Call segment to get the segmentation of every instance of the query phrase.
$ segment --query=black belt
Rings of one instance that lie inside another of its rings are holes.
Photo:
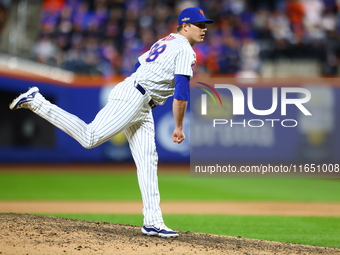
[[[135,85],[135,87],[140,91],[142,95],[145,95],[146,92],[144,88],[139,84]],[[152,99],[151,99],[148,103],[151,108],[153,109],[157,106]]]

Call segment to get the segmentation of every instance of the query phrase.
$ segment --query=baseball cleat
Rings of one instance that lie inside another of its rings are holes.
[[[162,223],[161,224],[157,224],[150,226],[143,226],[142,229],[141,228],[143,234],[150,236],[156,236],[156,235],[161,237],[166,238],[178,237],[179,235],[177,232],[167,227]]]
[[[13,110],[14,110],[22,108],[26,108],[25,104],[33,100],[36,94],[39,92],[39,88],[35,87],[31,87],[33,88],[29,88],[29,89],[27,92],[20,95],[12,101],[12,102],[9,106],[10,109]]]

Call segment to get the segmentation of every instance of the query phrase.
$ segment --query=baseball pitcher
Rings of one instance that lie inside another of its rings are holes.
[[[140,190],[142,195],[144,220],[142,229],[142,233],[146,235],[156,235],[162,237],[177,237],[178,233],[164,224],[160,207],[160,198],[157,173],[158,157],[155,144],[155,134],[152,110],[156,106],[164,104],[168,97],[174,96],[173,107],[173,112],[175,127],[172,138],[173,142],[180,143],[186,138],[183,129],[183,122],[189,98],[189,82],[193,74],[193,67],[196,63],[196,55],[192,48],[196,43],[203,42],[207,30],[206,24],[214,21],[206,18],[202,10],[196,7],[192,7],[183,10],[178,17],[177,33],[173,33],[157,41],[149,50],[139,57],[135,67],[135,72],[130,76],[113,88],[109,96],[107,104],[100,110],[92,122],[87,124],[76,116],[47,101],[39,92],[37,87],[30,88],[27,92],[14,99],[9,108],[13,110],[23,108],[29,109],[65,132],[75,139],[85,148],[93,148],[105,142],[115,135],[123,131],[127,137],[133,158],[137,168],[137,173]]]

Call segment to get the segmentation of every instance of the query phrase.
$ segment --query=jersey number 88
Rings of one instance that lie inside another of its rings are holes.
[[[146,60],[146,62],[152,62],[156,60],[160,54],[164,52],[166,48],[166,46],[168,45],[164,44],[160,46],[160,44],[155,44],[151,49],[149,55],[149,56]]]

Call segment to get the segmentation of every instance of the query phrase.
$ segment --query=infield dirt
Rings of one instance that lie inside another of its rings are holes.
[[[284,254],[323,254],[327,255],[340,254],[340,249],[301,245],[241,238],[198,233],[179,231],[180,237],[172,239],[165,239],[157,237],[150,237],[142,235],[140,227],[102,222],[76,220],[63,218],[28,214],[8,213],[0,213],[0,254],[119,254],[137,254],[141,255],[146,254],[228,254],[232,255],[237,254],[249,255]]]
[[[201,255],[220,254],[265,255],[298,254],[302,255],[322,254],[327,255],[340,254],[339,249],[284,243],[215,235],[180,231],[180,238],[170,239],[164,239],[157,237],[150,237],[142,235],[140,227],[102,222],[86,221],[30,214],[26,213],[42,213],[47,208],[56,212],[56,208],[63,210],[64,206],[59,203],[52,204],[48,201],[33,203],[26,201],[0,201],[1,212],[0,217],[0,255],[19,254],[92,254],[143,255],[168,254],[172,255],[187,254],[197,254]],[[262,215],[279,215],[278,211],[283,215],[304,215],[339,216],[340,208],[338,203],[300,204],[292,203],[288,204],[278,203],[240,203],[236,202],[232,204],[220,204],[216,211],[225,214],[233,214],[260,211]],[[32,167],[24,168],[24,171],[43,171],[57,169],[57,171],[70,171],[67,166],[59,166],[51,169],[45,166]],[[115,207],[129,209],[133,211],[120,213],[141,213],[141,202],[131,205],[125,204]],[[88,204],[78,203],[72,202],[78,211],[84,212],[84,208],[96,208],[96,206],[88,206]],[[169,213],[180,213],[170,211],[171,208],[179,208],[186,209],[182,206],[175,206],[165,203],[163,209]],[[108,213],[119,213],[111,211],[114,207],[110,201],[109,208],[106,203],[101,203],[97,208],[108,208]],[[93,167],[78,166],[72,171],[93,171]],[[1,168],[11,172],[15,171],[15,166]],[[197,211],[196,204],[190,204],[190,209]],[[98,169],[105,171],[109,167],[103,166]],[[70,212],[70,207],[68,203],[65,211]],[[204,207],[213,209],[213,206],[205,204]],[[230,208],[234,211],[224,211]],[[317,210],[312,209],[317,206]]]

